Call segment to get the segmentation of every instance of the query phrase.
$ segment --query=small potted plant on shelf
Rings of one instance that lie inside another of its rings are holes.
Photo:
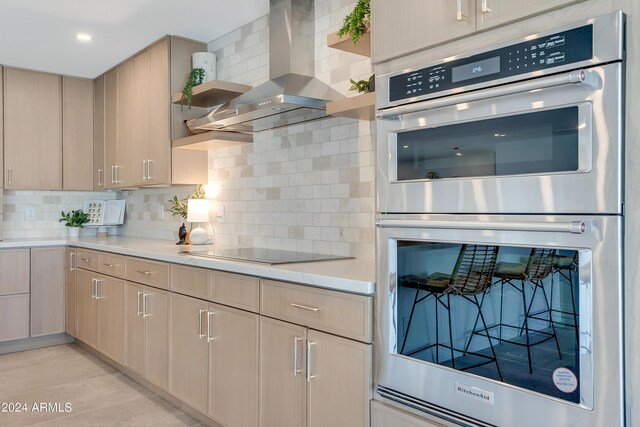
[[[193,68],[190,73],[188,77],[187,81],[182,91],[182,98],[186,100],[187,109],[191,109],[193,87],[197,86],[203,83],[205,72],[204,68]]]
[[[358,0],[352,12],[345,17],[342,25],[337,34],[340,38],[341,37],[347,34],[351,36],[354,45],[356,45],[362,34],[366,33],[369,29],[371,13],[370,4],[370,0]]]
[[[351,86],[349,90],[351,91],[355,91],[359,93],[367,93],[375,91],[375,73],[367,80],[363,80],[355,81],[352,79],[350,79]]]
[[[83,228],[85,223],[89,222],[88,214],[79,209],[80,210],[72,210],[65,214],[65,212],[61,210],[61,217],[58,222],[64,222],[67,227],[69,227],[69,238],[77,238],[79,235],[80,228]]]
[[[171,205],[169,210],[172,214],[172,216],[180,216],[186,221],[188,214],[188,199],[205,199],[205,192],[202,188],[202,185],[198,185],[191,194],[181,200],[175,195],[168,201]],[[190,244],[188,233],[183,222],[182,225],[179,229],[178,235],[180,240],[177,245]]]

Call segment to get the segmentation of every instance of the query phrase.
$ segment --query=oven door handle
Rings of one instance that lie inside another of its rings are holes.
[[[502,221],[498,222],[472,221],[442,221],[387,219],[380,218],[376,220],[376,226],[380,228],[406,228],[431,229],[481,230],[543,232],[561,232],[575,234],[584,234],[586,230],[586,223],[581,221],[559,222],[528,222]]]
[[[399,106],[377,111],[376,118],[381,119],[442,107],[481,100],[542,89],[573,84],[586,85],[596,89],[601,88],[601,80],[599,76],[596,72],[589,70],[578,70],[568,73],[500,86],[475,91],[468,93],[429,100],[407,105]]]

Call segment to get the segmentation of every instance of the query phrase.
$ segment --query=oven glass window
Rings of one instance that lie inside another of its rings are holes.
[[[397,181],[411,180],[510,175],[578,171],[578,106],[565,108],[476,121],[397,133]]]
[[[405,241],[397,241],[397,331],[396,352],[405,356],[448,367],[576,403],[580,403],[579,251],[569,249],[495,246]]]

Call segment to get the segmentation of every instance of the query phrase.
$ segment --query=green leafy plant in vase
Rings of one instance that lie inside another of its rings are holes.
[[[186,104],[188,109],[191,109],[192,99],[193,93],[193,87],[197,86],[203,83],[205,72],[204,68],[193,68],[188,76],[187,81],[182,91],[182,99],[186,99]]]
[[[58,222],[64,222],[67,227],[69,227],[69,237],[78,237],[80,228],[84,228],[84,224],[90,221],[89,220],[88,214],[83,211],[84,210],[78,209],[80,210],[72,210],[65,214],[65,212],[61,210],[61,217]]]
[[[355,91],[359,93],[363,93],[372,92],[375,90],[375,75],[373,75],[367,80],[361,80],[357,81],[350,79],[351,86],[349,91]]]
[[[370,0],[358,0],[352,12],[345,17],[342,25],[337,34],[340,38],[347,34],[351,36],[354,45],[356,45],[362,34],[366,33],[369,27],[371,15]]]
[[[198,185],[191,194],[184,198],[180,199],[175,195],[168,201],[170,204],[169,212],[171,212],[172,216],[180,216],[186,221],[188,214],[188,199],[205,199],[205,192],[202,187],[202,185]],[[176,244],[188,244],[188,233],[185,239],[181,236],[181,231],[179,231],[180,242]],[[183,222],[181,229],[185,226]]]

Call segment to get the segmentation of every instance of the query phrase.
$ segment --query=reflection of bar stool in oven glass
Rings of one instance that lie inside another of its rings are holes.
[[[577,347],[579,340],[579,312],[576,308],[574,285],[577,284],[573,276],[577,273],[579,265],[579,252],[574,250],[574,255],[555,255],[552,270],[552,275],[557,273],[559,285],[563,283],[568,285],[570,294],[570,306],[566,310],[558,304],[554,304],[554,297],[557,302],[556,293],[556,281],[552,278],[549,296],[549,301],[548,310],[552,313],[549,315],[553,318],[553,313],[558,313],[562,320],[553,320],[554,324],[573,328],[575,333],[575,342]],[[541,320],[540,317],[548,311],[545,309],[535,313],[531,313],[529,317]],[[564,317],[568,315],[571,319],[569,324]],[[561,293],[564,287],[559,287]]]
[[[491,338],[526,348],[529,373],[533,373],[531,351],[532,347],[554,339],[559,358],[562,358],[559,343],[555,329],[543,281],[551,275],[556,249],[533,248],[526,262],[498,262],[493,276],[498,279],[495,284],[500,286],[500,303],[499,322],[487,329],[498,329],[498,336],[491,335]],[[518,326],[504,322],[504,292],[505,284],[509,285],[515,290],[521,294],[522,302],[523,322]],[[536,317],[545,312],[549,314],[547,319],[536,318],[536,320],[544,320],[548,325],[548,331],[531,328],[530,323],[531,316],[530,312],[538,289],[541,291],[546,309],[536,313]],[[503,328],[518,330],[518,336],[526,336],[524,341],[512,338],[503,338]],[[527,302],[525,282],[531,282],[533,286],[533,292],[528,304]],[[474,334],[485,335],[482,330],[478,330],[474,329]],[[513,282],[519,281],[519,286]]]
[[[480,308],[481,304],[477,296],[484,293],[491,285],[499,247],[495,246],[473,245],[462,245],[454,268],[451,274],[437,272],[422,278],[413,275],[400,277],[400,286],[415,288],[416,292],[400,352],[408,357],[435,347],[435,363],[440,364],[439,348],[449,349],[451,367],[455,369],[466,370],[495,362],[498,376],[502,381],[502,375],[492,343],[489,338],[490,355],[477,352],[469,351],[469,342],[465,344],[464,348],[455,348],[451,317],[451,295],[459,296],[478,308],[478,316],[488,335],[487,326]],[[405,351],[410,330],[415,311],[417,305],[432,296],[434,297],[435,335],[435,343]],[[439,329],[439,305],[447,311],[448,329],[448,343],[440,342]],[[457,367],[455,353],[461,353],[478,357],[484,360],[478,363],[460,365],[460,360]],[[467,340],[472,340],[472,334]],[[426,293],[420,296],[421,291]]]

